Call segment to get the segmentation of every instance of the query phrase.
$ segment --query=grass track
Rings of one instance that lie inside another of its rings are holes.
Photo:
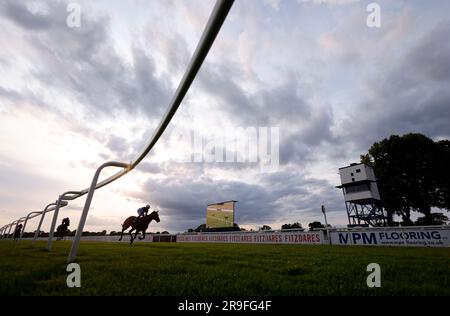
[[[10,241],[0,241],[0,295],[206,295],[369,295],[450,295],[450,248],[355,247],[335,246],[218,244],[138,243],[131,247],[123,243],[106,243],[82,242],[79,249],[78,262],[81,267],[81,288],[74,289],[66,287],[66,259],[70,246],[69,242],[55,242],[51,253],[44,250],[44,242],[38,242],[38,246],[32,249],[30,241],[23,241],[19,247]],[[382,288],[367,288],[366,283],[366,265],[372,262],[380,263]]]

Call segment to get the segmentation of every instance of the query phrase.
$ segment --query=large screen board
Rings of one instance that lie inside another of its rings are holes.
[[[206,224],[207,228],[216,228],[229,227],[233,227],[234,223],[234,210],[236,201],[229,201],[213,204],[207,205]]]

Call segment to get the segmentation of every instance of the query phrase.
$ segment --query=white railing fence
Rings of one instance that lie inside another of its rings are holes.
[[[54,211],[47,244],[47,249],[51,250],[54,233],[59,212],[59,208],[63,206],[63,202],[79,198],[86,194],[87,196],[74,240],[68,258],[68,262],[72,262],[75,260],[80,241],[93,196],[95,190],[107,185],[123,176],[135,168],[147,155],[158,141],[173,117],[184,98],[197,74],[225,20],[233,4],[234,0],[217,0],[205,28],[184,75],[173,97],[165,114],[162,118],[158,126],[147,145],[134,161],[130,163],[114,162],[108,162],[101,165],[96,171],[92,180],[90,187],[80,191],[68,191],[59,196],[57,201],[48,205],[42,212],[33,212],[1,228],[1,233],[2,239],[8,229],[8,237],[12,238],[10,235],[13,224],[15,227],[14,232],[21,221],[26,222],[36,214],[41,214],[41,219],[32,244],[34,244],[39,233],[44,217],[47,212]],[[98,179],[101,171],[107,167],[116,167],[123,169],[100,183]]]

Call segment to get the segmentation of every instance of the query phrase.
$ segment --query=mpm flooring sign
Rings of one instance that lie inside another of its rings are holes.
[[[395,230],[378,230],[356,231],[334,231],[330,232],[331,240],[332,244],[343,245],[368,245],[391,246],[431,246],[435,247],[444,246],[450,246],[450,229],[408,229]]]

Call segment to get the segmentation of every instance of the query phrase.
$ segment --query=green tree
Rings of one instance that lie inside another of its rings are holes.
[[[199,232],[207,230],[206,229],[206,224],[202,224],[198,226],[195,230],[195,232]]]
[[[446,203],[445,200],[449,193],[437,190],[440,186],[444,189],[445,181],[441,179],[441,174],[444,164],[441,156],[445,146],[437,143],[423,135],[410,133],[402,136],[394,135],[372,145],[367,154],[361,156],[361,161],[373,167],[375,172],[381,197],[388,216],[388,224],[392,225],[394,214],[400,215],[405,225],[412,225],[411,216],[411,211],[416,211],[423,214],[425,223],[432,223],[431,208]]]
[[[272,228],[271,227],[267,225],[263,225],[260,229],[261,230],[272,230]]]
[[[319,228],[325,228],[325,224],[324,226],[321,222],[317,221],[313,221],[315,222],[312,222],[308,224],[309,230],[311,230]]]
[[[415,224],[419,226],[428,225],[444,225],[448,222],[449,218],[445,215],[442,213],[431,213],[431,222],[427,221],[429,220],[424,217],[421,217],[416,220]]]
[[[281,227],[282,231],[284,229],[301,229],[302,227],[301,223],[297,222],[296,222],[292,224],[283,224]]]

